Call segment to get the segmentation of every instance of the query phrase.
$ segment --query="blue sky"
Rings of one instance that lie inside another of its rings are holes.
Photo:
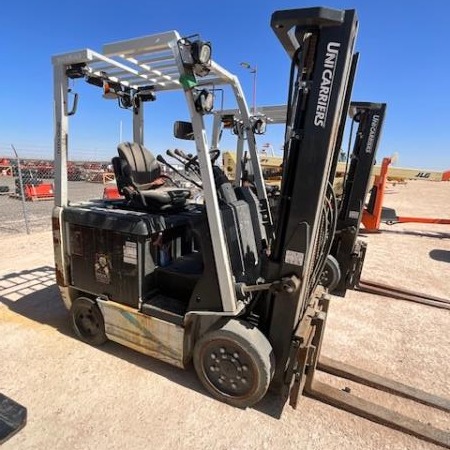
[[[128,2],[112,0],[107,2],[77,1],[25,1],[3,2],[0,23],[3,62],[0,78],[2,84],[0,138],[0,156],[10,154],[9,146],[12,142],[25,156],[51,157],[53,128],[51,55],[88,47],[99,51],[104,43],[175,29],[183,35],[199,33],[213,44],[213,57],[218,63],[239,76],[250,105],[252,101],[252,75],[238,64],[244,60],[258,67],[257,100],[258,105],[281,104],[286,102],[289,67],[289,60],[269,26],[273,10],[322,5],[337,8],[356,8],[360,21],[357,50],[362,52],[352,98],[361,101],[387,102],[388,108],[378,159],[398,151],[398,165],[425,168],[450,169],[450,61],[448,57],[450,2],[446,0],[435,0],[407,2],[379,0],[329,0],[324,4],[283,0],[276,2],[248,0],[222,2],[199,0],[192,2]],[[118,109],[115,102],[103,100],[98,91],[79,82],[75,87],[80,93],[79,111],[71,123],[70,136],[71,157],[110,159],[114,155],[119,138],[120,121],[122,122],[124,139],[131,139],[130,114]],[[145,143],[155,154],[176,146],[186,148],[185,143],[173,140],[171,133],[173,120],[188,118],[181,94],[161,94],[156,102],[146,107]],[[259,145],[269,142],[278,150],[282,142],[283,127],[277,126],[259,140]],[[233,144],[232,137],[225,137],[222,149],[229,149]]]

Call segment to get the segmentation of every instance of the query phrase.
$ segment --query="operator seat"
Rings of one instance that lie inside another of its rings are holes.
[[[137,143],[124,142],[118,145],[118,157],[114,157],[112,161],[118,189],[120,194],[124,196],[133,206],[146,209],[159,210],[182,207],[191,194],[189,190],[166,185],[169,178],[162,175],[160,165],[152,153],[142,145]]]

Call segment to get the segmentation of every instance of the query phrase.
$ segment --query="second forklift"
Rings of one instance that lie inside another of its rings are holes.
[[[380,140],[386,112],[386,104],[370,102],[349,102],[346,97],[342,119],[339,126],[330,178],[334,181],[334,189],[329,189],[336,201],[335,233],[321,278],[321,284],[335,295],[345,297],[346,290],[355,288],[359,281],[367,246],[358,236],[363,218],[363,213],[367,195],[371,186],[372,173],[376,155]],[[223,127],[232,128],[237,137],[237,151],[233,159],[229,153],[224,163],[224,171],[232,176],[236,185],[243,181],[253,183],[251,158],[242,151],[245,139],[240,112],[236,110],[216,111],[213,130],[212,148],[217,149],[220,143],[220,137]],[[349,152],[343,173],[340,192],[336,192],[337,153],[341,147],[347,109],[353,125],[358,124],[351,154]],[[287,107],[280,105],[259,108],[258,115],[252,117],[252,124],[259,120],[269,124],[285,124]],[[272,173],[276,173],[282,180],[283,166],[281,158],[271,158],[264,155],[257,155],[262,168],[265,163],[270,164]],[[356,53],[352,63],[349,83],[353,83],[358,58]],[[275,191],[277,196],[272,198],[273,215],[276,216],[279,200],[278,191]]]

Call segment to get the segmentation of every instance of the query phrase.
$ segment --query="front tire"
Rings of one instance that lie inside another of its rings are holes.
[[[320,282],[331,294],[338,285],[342,276],[339,264],[337,260],[332,255],[328,255],[326,261],[325,266],[321,275]]]
[[[107,341],[103,316],[98,306],[94,300],[84,297],[78,297],[72,304],[70,311],[72,326],[77,336],[83,341],[94,346],[99,346]]]
[[[219,400],[234,406],[243,408],[251,406],[259,401],[266,393],[274,373],[275,363],[272,347],[260,330],[247,322],[231,319],[219,328],[208,332],[199,339],[194,348],[193,359],[195,369],[200,380],[209,393]]]

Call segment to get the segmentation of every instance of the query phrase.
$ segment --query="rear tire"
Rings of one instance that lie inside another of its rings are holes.
[[[275,363],[272,347],[260,330],[247,322],[231,319],[219,328],[208,332],[199,339],[194,348],[193,357],[194,367],[201,382],[211,395],[219,400],[234,406],[244,408],[257,403],[266,393],[274,373]]]
[[[72,326],[77,336],[83,341],[94,346],[99,346],[107,341],[103,316],[98,306],[94,300],[84,297],[78,297],[72,304],[70,311]]]

